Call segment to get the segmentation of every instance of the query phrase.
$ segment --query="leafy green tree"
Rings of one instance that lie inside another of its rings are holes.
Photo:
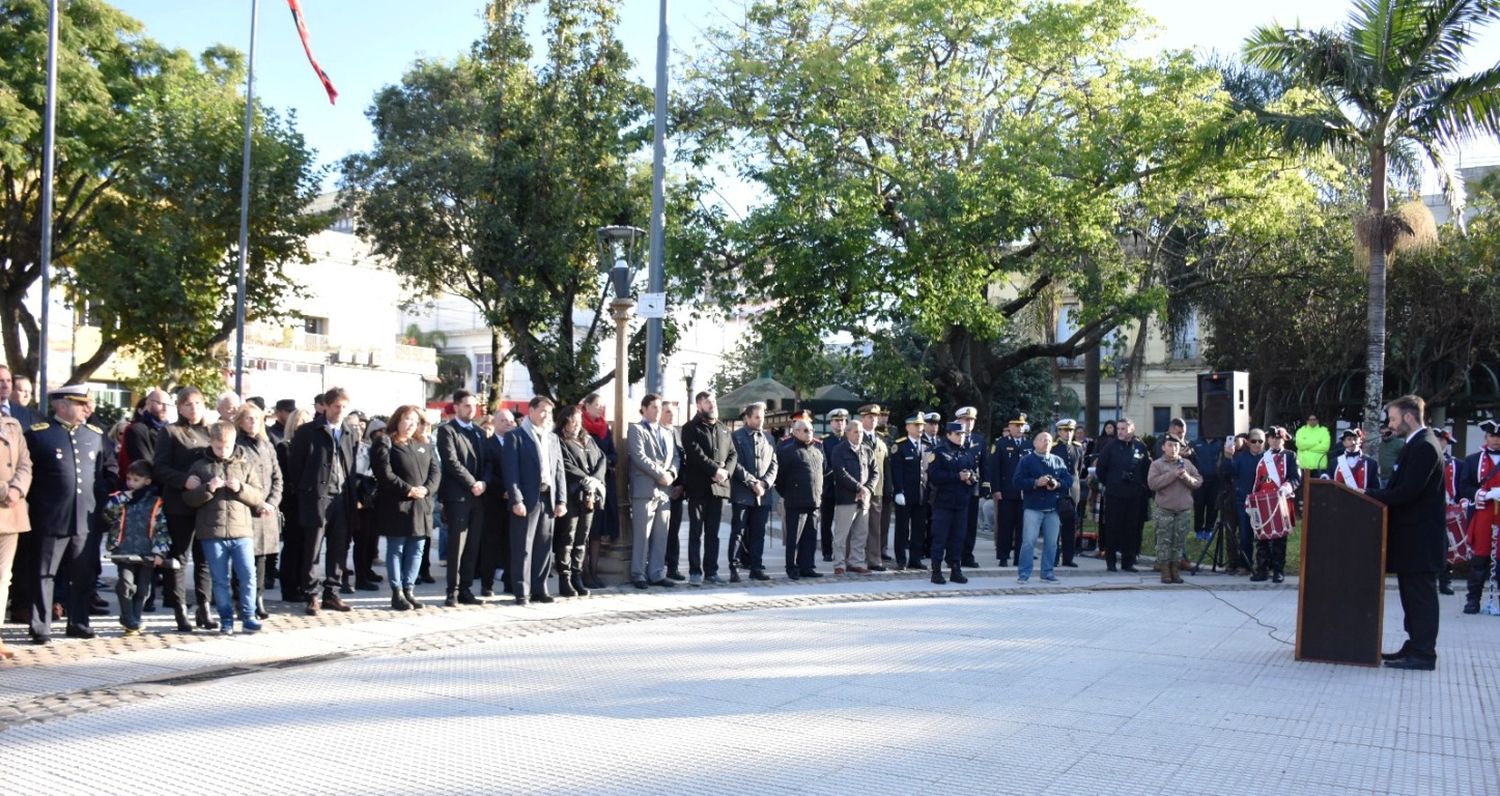
[[[1370,444],[1374,442],[1384,397],[1387,338],[1387,256],[1406,225],[1389,213],[1387,197],[1391,169],[1425,160],[1436,166],[1456,216],[1463,212],[1463,184],[1441,152],[1475,135],[1500,135],[1500,64],[1471,75],[1458,76],[1465,53],[1480,28],[1500,18],[1500,4],[1490,0],[1356,0],[1342,28],[1314,30],[1268,26],[1257,29],[1245,42],[1244,52],[1249,64],[1281,75],[1311,90],[1313,102],[1295,110],[1255,107],[1260,122],[1292,146],[1360,153],[1369,162],[1365,212],[1359,223],[1361,243],[1369,250],[1365,405],[1363,422]]]
[[[497,0],[489,5],[489,29],[471,53],[451,63],[419,61],[400,82],[378,93],[368,113],[375,128],[376,148],[344,163],[345,203],[356,213],[358,233],[416,287],[448,289],[470,300],[511,345],[508,351],[494,350],[496,369],[511,358],[524,364],[537,392],[572,401],[610,381],[613,372],[598,376],[614,329],[607,312],[608,285],[596,253],[595,228],[610,224],[646,225],[649,191],[646,172],[630,159],[648,139],[649,90],[629,77],[630,62],[616,34],[618,3],[613,0]],[[545,51],[535,60],[525,34],[526,11],[542,5]]]
[[[1137,9],[1119,0],[1061,3],[996,0],[938,4],[921,0],[794,0],[753,3],[739,27],[712,35],[708,54],[692,66],[683,119],[697,164],[733,157],[741,175],[761,188],[766,199],[742,220],[705,219],[714,231],[715,292],[725,303],[764,302],[763,334],[807,342],[842,333],[877,350],[894,350],[907,329],[929,342],[911,366],[944,400],[988,408],[1002,373],[1031,360],[1084,353],[1124,321],[1163,307],[1168,292],[1199,288],[1204,275],[1158,258],[1159,245],[1185,196],[1212,223],[1240,222],[1277,201],[1281,183],[1266,160],[1245,163],[1216,151],[1231,112],[1217,72],[1177,53],[1142,59],[1123,54],[1144,22]],[[1063,293],[1083,298],[1075,334],[1052,340],[1050,317]]]
[[[135,153],[134,165],[92,211],[92,233],[74,255],[65,281],[76,303],[90,308],[91,321],[100,326],[101,344],[91,355],[75,364],[69,381],[85,381],[120,349],[130,350],[140,363],[144,381],[166,387],[216,378],[226,364],[226,343],[234,333],[243,136],[243,59],[237,52],[217,47],[205,53],[199,70],[183,52],[174,53],[177,77],[142,102],[128,139]],[[285,322],[291,318],[286,299],[301,292],[284,271],[288,263],[310,261],[305,240],[328,224],[329,214],[307,212],[318,191],[320,173],[291,118],[259,108],[253,123],[249,248],[246,267],[246,321]]]

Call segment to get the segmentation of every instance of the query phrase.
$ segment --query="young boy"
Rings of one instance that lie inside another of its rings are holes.
[[[107,549],[118,570],[116,589],[120,604],[120,622],[127,636],[139,636],[142,610],[151,586],[152,569],[172,560],[169,554],[171,544],[159,489],[151,484],[151,463],[146,461],[134,461],[129,465],[125,477],[126,489],[110,495],[104,509],[107,537]]]
[[[245,632],[254,633],[262,628],[255,618],[254,535],[252,510],[262,506],[264,495],[253,465],[235,445],[238,429],[230,422],[222,421],[210,427],[209,452],[191,466],[183,502],[196,509],[195,538],[202,540],[212,577],[214,601],[221,622],[220,633],[233,634],[236,602]],[[231,599],[231,565],[239,592]]]

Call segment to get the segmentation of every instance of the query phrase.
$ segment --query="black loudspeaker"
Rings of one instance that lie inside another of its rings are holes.
[[[1198,375],[1198,399],[1200,436],[1205,439],[1219,439],[1248,431],[1250,426],[1249,399],[1249,377],[1247,372],[1232,371],[1202,374]]]

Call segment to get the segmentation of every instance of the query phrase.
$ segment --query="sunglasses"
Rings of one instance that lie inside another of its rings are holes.
[[[1264,444],[1266,440],[1260,439],[1250,439],[1249,442],[1251,444]]]

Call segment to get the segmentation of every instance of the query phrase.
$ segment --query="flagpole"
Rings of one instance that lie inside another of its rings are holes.
[[[243,396],[245,304],[250,188],[251,149],[254,100],[254,71],[259,0],[252,0],[252,7],[246,89],[246,100],[242,165],[240,223],[238,246],[237,286],[235,311],[236,323],[235,370],[234,391]]]
[[[44,415],[47,411],[48,382],[47,378],[48,338],[52,249],[52,220],[54,201],[53,191],[57,76],[57,60],[59,17],[59,0],[51,0],[49,5],[48,50],[46,70],[46,96],[44,117],[41,207],[40,267],[42,287],[37,382],[38,406]]]
[[[664,293],[664,174],[666,115],[668,82],[668,43],[667,0],[660,0],[659,29],[657,49],[654,140],[648,290],[652,293]],[[662,394],[663,318],[653,317],[647,321],[647,339],[645,368],[647,392]]]

